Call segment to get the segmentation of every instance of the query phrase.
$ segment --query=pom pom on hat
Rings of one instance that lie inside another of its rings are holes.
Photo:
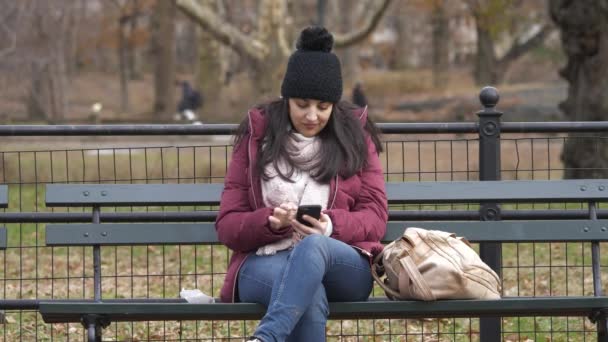
[[[331,52],[333,45],[333,37],[325,28],[312,26],[303,30],[296,44],[296,48],[299,50],[320,51],[327,52]]]
[[[335,103],[340,100],[342,93],[342,86],[341,65],[336,55],[331,52],[333,45],[333,36],[324,27],[313,26],[305,29],[301,32],[296,44],[296,51],[290,56],[281,88],[281,95],[286,98],[308,98]]]

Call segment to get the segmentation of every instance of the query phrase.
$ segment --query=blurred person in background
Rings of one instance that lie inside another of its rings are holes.
[[[182,81],[178,83],[182,86],[181,87],[182,92],[180,101],[179,101],[177,109],[176,120],[180,120],[195,124],[202,124],[197,115],[196,111],[203,106],[203,97],[200,91],[194,90],[188,81]]]

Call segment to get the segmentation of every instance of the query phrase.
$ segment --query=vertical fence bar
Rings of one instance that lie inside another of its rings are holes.
[[[100,245],[93,245],[93,253],[94,261],[93,259],[94,267],[94,301],[101,301],[101,256]],[[100,208],[94,206],[92,216],[92,224],[100,224]]]
[[[483,181],[500,180],[501,157],[500,144],[500,119],[502,113],[494,109],[499,100],[499,95],[497,89],[490,87],[485,87],[480,91],[479,99],[484,108],[477,113],[479,120],[479,179]],[[480,319],[480,341],[501,341],[501,317],[486,317]],[[501,275],[501,243],[482,243],[480,246],[480,256],[497,274]],[[480,207],[480,214],[481,220],[487,221],[500,220],[500,206],[496,203],[482,203]]]
[[[100,245],[94,245],[93,248],[94,277],[94,301],[101,301],[101,251]],[[95,317],[91,317],[91,319],[85,319],[84,322],[88,331],[88,338],[89,342],[94,341],[101,341],[101,327],[97,323]],[[93,208],[92,219],[92,224],[100,224],[100,207],[96,206]]]

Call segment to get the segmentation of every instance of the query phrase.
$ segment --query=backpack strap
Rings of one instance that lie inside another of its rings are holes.
[[[431,290],[428,284],[419,271],[416,265],[410,255],[406,255],[399,260],[405,271],[399,273],[399,290],[401,294],[409,293],[409,298],[415,298],[422,297],[421,299],[425,301],[435,301],[436,299]],[[417,295],[416,296],[412,295],[414,291]],[[409,287],[413,287],[413,289]]]
[[[384,281],[380,279],[380,275],[384,274],[383,268],[378,264],[382,262],[382,257],[385,251],[383,251],[377,255],[371,267],[371,273],[373,278],[375,279],[377,284],[384,290],[386,294],[390,299],[397,300],[401,299],[403,297],[399,293],[393,290],[384,283]]]
[[[383,250],[379,255],[377,255],[371,267],[371,273],[376,282],[385,292],[390,299],[396,300],[413,299],[422,296],[421,300],[428,301],[434,301],[436,299],[427,283],[424,279],[410,256],[406,253],[400,260],[400,262],[405,271],[399,273],[398,284],[399,288],[399,292],[396,291],[387,286],[379,277],[384,273],[379,263],[381,263],[384,252]],[[418,295],[412,295],[413,291]],[[411,288],[413,286],[415,291]]]

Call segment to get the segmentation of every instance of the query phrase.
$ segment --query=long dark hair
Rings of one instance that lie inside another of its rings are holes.
[[[322,143],[322,149],[310,176],[321,183],[327,183],[338,174],[345,178],[351,177],[366,166],[367,160],[367,149],[364,130],[370,135],[378,153],[382,151],[378,128],[368,116],[364,129],[362,127],[358,118],[351,114],[357,107],[346,101],[341,101],[333,106],[330,118],[326,126],[318,135]],[[264,133],[264,141],[258,146],[258,158],[256,166],[257,170],[266,181],[270,178],[264,172],[264,167],[272,162],[280,177],[288,181],[294,172],[293,163],[285,148],[292,124],[290,120],[288,99],[283,98],[258,106],[267,118],[268,124]],[[249,121],[246,117],[241,123],[235,135],[235,145],[239,144],[249,131]],[[278,168],[277,163],[283,157],[291,168],[284,175]]]

